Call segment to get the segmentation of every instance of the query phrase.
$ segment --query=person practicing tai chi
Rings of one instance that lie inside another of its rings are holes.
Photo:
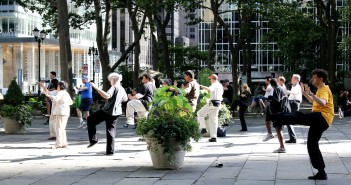
[[[322,154],[319,148],[319,141],[324,131],[328,129],[331,125],[334,117],[334,108],[333,97],[329,86],[325,84],[327,81],[327,71],[320,69],[315,69],[312,73],[312,83],[317,89],[316,94],[312,93],[309,86],[306,84],[302,84],[302,92],[305,97],[308,101],[312,103],[312,113],[304,113],[299,111],[293,112],[280,112],[273,115],[270,109],[266,109],[266,119],[274,122],[278,125],[294,124],[305,125],[310,127],[308,132],[307,141],[307,147],[310,159],[313,167],[319,171],[314,176],[309,176],[308,179],[315,180],[327,180],[327,175],[325,171],[325,165]]]

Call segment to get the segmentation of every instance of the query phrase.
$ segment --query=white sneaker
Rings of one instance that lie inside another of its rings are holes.
[[[273,134],[267,134],[265,138],[266,139],[261,140],[265,142],[275,137],[274,136]]]
[[[80,128],[84,127],[86,124],[84,121],[82,121],[77,128],[79,129]]]
[[[286,149],[284,148],[279,148],[275,150],[274,149],[273,153],[286,153]]]
[[[340,120],[341,119],[344,117],[344,114],[341,108],[339,106],[338,111]]]

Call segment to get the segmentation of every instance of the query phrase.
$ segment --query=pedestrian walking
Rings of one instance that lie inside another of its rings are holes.
[[[79,108],[76,109],[78,117],[79,117],[79,124],[78,128],[86,128],[86,124],[83,119],[82,111],[83,111],[86,121],[89,116],[89,113],[91,109],[93,102],[92,88],[90,84],[89,79],[87,76],[83,76],[82,80],[82,84],[83,82],[84,86],[78,88],[79,91],[81,91],[81,102]]]
[[[46,91],[46,96],[53,102],[52,111],[52,115],[51,116],[55,123],[56,138],[56,142],[54,147],[52,148],[67,148],[68,146],[67,142],[66,129],[67,122],[70,115],[70,107],[73,103],[73,102],[70,96],[66,90],[66,86],[64,82],[59,82],[59,84],[57,88],[57,95],[55,96],[50,95]]]
[[[327,79],[327,71],[320,69],[315,69],[312,73],[312,83],[317,89],[316,94],[312,93],[309,86],[306,84],[302,84],[302,92],[308,101],[312,103],[312,113],[304,113],[299,111],[288,113],[283,112],[275,114],[272,114],[271,111],[267,110],[266,118],[275,122],[279,125],[294,124],[305,125],[310,127],[308,132],[307,147],[310,159],[313,167],[318,170],[318,173],[312,176],[309,176],[308,179],[315,180],[327,180],[327,175],[325,171],[325,165],[322,154],[319,148],[319,141],[324,131],[328,129],[331,125],[334,117],[334,108],[333,97],[330,89],[328,85],[326,85]]]
[[[208,102],[197,112],[198,121],[200,124],[200,128],[202,129],[206,128],[206,132],[210,132],[210,137],[209,142],[217,142],[217,137],[218,119],[218,115],[222,99],[223,93],[223,88],[222,84],[218,81],[218,76],[215,74],[211,74],[209,78],[211,82],[211,86],[209,87],[205,87],[207,86],[200,85],[200,87],[210,92],[210,98]],[[205,118],[208,115],[209,118],[206,121]]]
[[[93,113],[89,116],[87,120],[89,141],[91,143],[88,145],[88,149],[98,143],[98,138],[96,132],[96,126],[105,120],[106,126],[106,136],[107,140],[106,147],[106,155],[114,155],[114,150],[115,142],[114,142],[116,131],[117,119],[122,113],[122,102],[128,100],[125,90],[121,85],[122,75],[115,73],[111,73],[108,77],[109,82],[110,81],[111,85],[110,89],[106,92],[102,90],[96,85],[92,82],[90,82],[91,87],[97,90],[97,91],[103,98],[107,100],[104,105],[103,108]]]
[[[184,72],[184,77],[187,84],[184,90],[185,90],[187,94],[186,94],[185,98],[186,97],[192,108],[193,113],[194,112],[196,111],[197,103],[200,93],[200,86],[198,83],[194,78],[195,77],[193,71],[189,70],[188,70]]]

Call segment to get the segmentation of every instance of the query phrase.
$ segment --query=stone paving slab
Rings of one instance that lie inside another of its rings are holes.
[[[335,118],[334,123],[323,135],[320,143],[320,147],[323,154],[329,179],[325,181],[315,181],[307,180],[307,177],[316,172],[311,166],[306,147],[306,139],[308,132],[308,127],[302,126],[294,126],[298,139],[298,144],[286,144],[287,153],[283,154],[272,153],[273,150],[279,147],[277,137],[267,142],[261,142],[266,133],[262,118],[258,116],[253,118],[247,118],[249,132],[240,132],[239,120],[235,119],[227,128],[227,137],[218,139],[218,143],[208,143],[208,138],[203,138],[198,142],[192,142],[193,148],[192,152],[187,153],[182,167],[177,170],[159,170],[152,168],[151,160],[145,142],[137,141],[140,137],[135,135],[135,130],[130,128],[124,128],[125,118],[120,118],[117,129],[116,146],[116,152],[114,156],[105,156],[104,152],[106,145],[105,124],[98,125],[99,144],[87,150],[88,141],[87,130],[77,129],[78,119],[74,117],[70,118],[67,128],[69,149],[51,149],[55,142],[47,140],[49,133],[47,125],[43,125],[44,119],[34,119],[33,124],[28,133],[24,134],[5,135],[0,125],[0,185],[53,185],[57,184],[62,185],[87,185],[92,184],[107,185],[161,185],[170,184],[185,185],[189,184],[204,185],[254,185],[258,184],[263,185],[315,185],[349,185],[351,181],[351,118]],[[223,168],[216,168],[217,163],[223,163]],[[288,137],[286,130],[283,137]]]

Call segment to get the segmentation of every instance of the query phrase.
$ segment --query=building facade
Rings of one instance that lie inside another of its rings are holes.
[[[33,34],[34,27],[40,30],[47,29],[42,27],[42,20],[39,14],[26,11],[14,1],[1,1],[0,8],[0,59],[0,88],[2,93],[5,93],[12,79],[16,77],[18,82],[22,87],[23,93],[36,93],[38,88],[39,70],[39,57],[40,59],[40,79],[45,80],[49,80],[49,71],[55,71],[59,80],[61,71],[60,60],[60,51],[58,38],[51,34],[47,34],[45,40],[41,43],[40,56],[38,50],[38,42],[35,41]],[[92,57],[88,55],[89,46],[92,47],[96,36],[95,25],[91,25],[89,29],[84,30],[70,29],[70,33],[72,50],[72,72],[74,77],[78,78],[77,82],[80,82],[80,78],[84,72],[82,70],[83,66],[88,66],[89,71],[87,75],[92,77]],[[69,4],[69,12],[81,12],[86,11],[82,8],[76,8],[71,4]],[[97,73],[96,79],[100,76]],[[99,56],[94,57],[98,59]]]

